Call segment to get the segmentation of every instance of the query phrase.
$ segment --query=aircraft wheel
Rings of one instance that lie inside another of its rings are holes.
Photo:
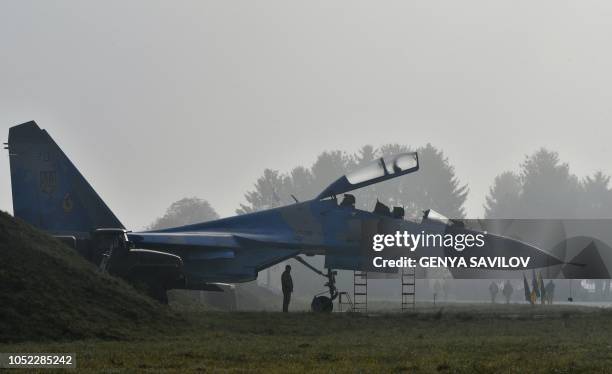
[[[325,296],[315,296],[312,301],[311,306],[311,311],[317,313],[329,313],[333,311],[333,303],[331,299],[329,297]]]

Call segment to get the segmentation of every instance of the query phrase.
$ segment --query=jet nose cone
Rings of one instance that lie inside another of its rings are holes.
[[[527,269],[559,265],[563,263],[561,260],[537,247],[519,240],[493,234],[485,234],[485,247],[489,253],[488,256],[515,257],[520,257],[529,258],[529,265],[525,268]]]

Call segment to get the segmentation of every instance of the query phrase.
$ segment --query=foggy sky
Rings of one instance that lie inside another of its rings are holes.
[[[391,142],[419,146],[429,142],[444,150],[461,181],[471,188],[466,210],[470,217],[482,216],[484,197],[497,173],[517,169],[524,156],[543,146],[556,150],[580,178],[597,170],[612,173],[611,127],[612,123],[612,2],[606,1],[303,1],[51,1],[1,1],[0,6],[0,135],[6,142],[9,127],[32,119],[48,131],[125,225],[137,229],[148,225],[174,201],[186,196],[205,197],[222,216],[231,215],[265,167],[287,171],[297,165],[310,166],[322,150],[340,149],[353,152],[366,143],[376,146]],[[8,155],[0,156],[0,209],[12,211]]]

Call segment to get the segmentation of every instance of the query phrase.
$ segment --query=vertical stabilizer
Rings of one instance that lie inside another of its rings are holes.
[[[33,120],[26,123],[10,128],[8,145],[9,149],[14,216],[53,234],[67,234],[79,237],[88,236],[90,231],[97,228],[124,228],[121,223],[94,190],[45,130],[39,128]]]

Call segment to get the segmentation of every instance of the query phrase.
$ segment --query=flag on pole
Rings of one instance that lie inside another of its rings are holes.
[[[535,270],[532,270],[532,288],[530,298],[531,303],[534,304],[537,302],[537,299],[540,295],[537,279],[536,275]]]
[[[535,292],[536,297],[539,298],[540,296],[539,284],[537,278],[535,271],[536,270],[532,270],[532,288],[533,292]]]
[[[524,284],[525,300],[532,303],[531,297],[531,293],[530,288],[528,282],[524,273],[523,272]]]
[[[546,290],[542,276],[541,272],[539,272],[538,277],[540,293],[541,304],[545,304],[546,296]]]

